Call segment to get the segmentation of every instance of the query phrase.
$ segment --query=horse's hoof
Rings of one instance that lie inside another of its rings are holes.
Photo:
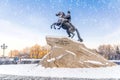
[[[73,38],[75,36],[70,37]]]
[[[75,35],[74,33],[73,36],[71,37],[72,39]]]
[[[83,39],[80,39],[80,42],[83,42]]]
[[[83,39],[79,39],[78,41],[83,42]]]
[[[70,37],[72,36],[67,36]]]

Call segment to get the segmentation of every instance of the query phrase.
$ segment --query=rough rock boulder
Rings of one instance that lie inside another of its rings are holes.
[[[47,68],[47,67],[51,67],[51,68],[55,67],[62,68],[83,68],[98,67],[102,67],[113,66],[117,64],[110,62],[96,52],[91,50],[86,47],[81,43],[77,41],[74,41],[68,38],[64,37],[46,37],[47,42],[51,47],[51,51],[45,56],[44,57],[40,63],[43,66]]]

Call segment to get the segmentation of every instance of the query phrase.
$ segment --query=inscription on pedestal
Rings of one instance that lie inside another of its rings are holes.
[[[71,44],[66,40],[57,40],[55,43],[57,44],[67,46],[65,45]]]

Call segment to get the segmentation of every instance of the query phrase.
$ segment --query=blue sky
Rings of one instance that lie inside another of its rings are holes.
[[[18,50],[31,46],[35,44],[46,45],[45,37],[48,35],[59,36],[67,36],[65,30],[52,30],[50,29],[50,25],[54,22],[56,22],[58,18],[54,15],[59,11],[62,11],[66,13],[69,9],[71,12],[72,20],[72,24],[78,29],[80,33],[82,38],[84,39],[84,43],[87,47],[92,48],[96,48],[100,45],[105,44],[119,44],[120,40],[120,36],[119,38],[120,32],[120,0],[0,0],[0,45],[4,44],[5,42],[7,46],[8,44],[8,49],[5,51],[8,51],[12,49],[18,49]],[[77,40],[77,36],[73,39]],[[2,53],[2,50],[0,50],[0,53]]]

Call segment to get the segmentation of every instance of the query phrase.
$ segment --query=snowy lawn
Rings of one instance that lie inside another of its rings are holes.
[[[61,77],[78,78],[119,78],[120,80],[120,66],[116,66],[104,68],[45,68],[40,65],[34,64],[18,64],[16,65],[0,65],[0,74],[14,75],[23,76],[34,76],[49,77],[58,77],[62,78]]]

